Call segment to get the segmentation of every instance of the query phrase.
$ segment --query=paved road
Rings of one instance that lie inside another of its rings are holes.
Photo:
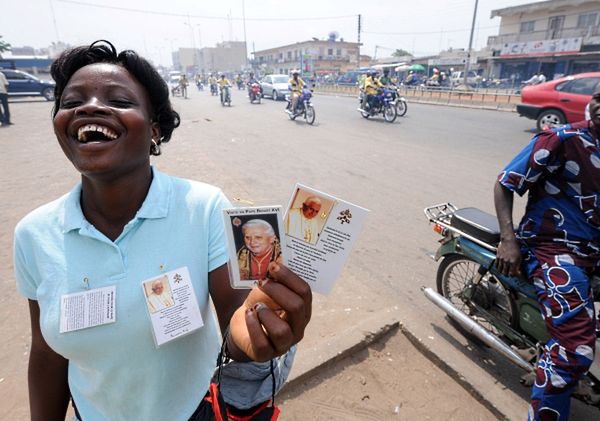
[[[322,96],[314,97],[317,119],[314,126],[288,119],[283,111],[284,103],[268,100],[252,106],[236,89],[232,108],[224,108],[207,92],[192,92],[189,100],[175,98],[174,102],[182,117],[182,124],[171,143],[164,146],[162,156],[152,159],[155,166],[172,174],[219,185],[231,199],[258,204],[287,204],[294,184],[298,181],[371,209],[368,222],[339,283],[329,297],[317,297],[314,304],[319,332],[309,331],[306,339],[313,342],[340,334],[340,321],[350,327],[358,320],[383,309],[396,308],[402,321],[457,369],[476,380],[485,393],[493,394],[518,419],[525,419],[527,390],[517,384],[519,372],[487,352],[473,348],[449,326],[442,314],[423,297],[419,289],[423,285],[434,286],[436,265],[425,254],[435,249],[437,238],[426,222],[421,209],[428,205],[447,201],[492,211],[492,186],[499,169],[531,138],[533,123],[510,113],[410,104],[407,115],[390,125],[381,119],[364,120],[356,110],[357,102],[353,98]],[[63,156],[53,137],[50,121],[50,104],[42,101],[12,103],[11,112],[16,125],[8,129],[0,129],[0,144],[4,150],[0,157],[0,260],[0,277],[5,293],[0,296],[0,315],[2,319],[0,355],[10,360],[0,370],[0,395],[6,395],[0,418],[25,419],[24,399],[26,395],[25,376],[29,338],[26,304],[14,292],[11,257],[12,230],[19,218],[29,210],[66,192],[77,181],[77,175]],[[576,404],[573,419],[590,419],[598,414]]]

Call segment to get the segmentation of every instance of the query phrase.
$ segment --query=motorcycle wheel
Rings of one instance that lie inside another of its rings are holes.
[[[308,106],[305,111],[305,119],[307,123],[311,125],[314,123],[316,115],[313,107],[312,106]]]
[[[390,122],[388,123],[393,123],[397,117],[397,112],[396,107],[387,105],[389,106],[385,106],[383,112],[385,121]]]
[[[517,319],[517,310],[513,298],[499,281],[488,271],[474,291],[468,291],[471,286],[471,280],[476,276],[480,265],[476,262],[462,255],[453,254],[445,256],[438,267],[437,276],[437,291],[451,302],[457,309],[477,322],[484,328],[497,336],[502,337],[502,331],[486,319],[481,309],[512,328]],[[468,339],[480,345],[484,345],[480,340],[469,333],[461,326],[451,318],[449,318],[452,324]],[[463,298],[462,294],[471,292],[471,298]]]
[[[361,111],[361,115],[363,118],[368,119],[370,117],[370,113],[367,111]]]
[[[405,115],[407,112],[407,104],[406,102],[402,100],[398,100],[396,104],[397,114],[397,115],[401,117]]]

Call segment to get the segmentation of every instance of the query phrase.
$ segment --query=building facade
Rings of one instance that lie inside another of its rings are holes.
[[[517,81],[528,79],[537,72],[541,72],[550,80],[566,75],[592,71],[600,71],[600,0],[550,0],[537,3],[526,4],[491,11],[491,18],[500,17],[501,21],[498,35],[488,38],[488,46],[493,53],[489,60],[490,73],[499,78],[510,78]]]
[[[247,65],[246,46],[245,42],[231,41],[227,41],[219,43],[214,47],[206,47],[201,49],[185,48],[180,48],[172,55],[174,67],[178,69],[192,74],[197,73],[215,73],[220,72],[235,73],[239,72]]]
[[[310,41],[305,41],[260,51],[254,51],[252,65],[263,73],[274,73],[287,74],[294,69],[299,69],[304,73],[310,73],[315,72],[319,74],[336,73],[342,73],[357,67],[357,57],[359,44],[336,39],[322,40],[314,39]]]

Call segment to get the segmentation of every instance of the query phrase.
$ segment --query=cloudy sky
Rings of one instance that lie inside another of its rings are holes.
[[[171,47],[211,46],[223,40],[244,40],[243,0],[48,0],[26,0],[22,1],[4,1],[0,15],[0,35],[14,46],[47,47],[51,42],[59,40],[73,45],[89,43],[97,39],[109,39],[120,49],[132,48],[156,62],[169,65]],[[389,56],[394,49],[401,48],[419,55],[434,54],[445,48],[467,48],[475,0],[394,0],[306,0],[295,2],[276,0],[245,0],[246,34],[249,52],[318,37],[324,38],[334,30],[347,41],[357,41],[357,15],[361,13],[363,20],[361,40],[364,44],[361,52],[372,56],[377,45],[377,57]],[[489,19],[491,10],[541,0],[479,0],[474,48],[485,46],[488,36],[496,34],[500,18]]]

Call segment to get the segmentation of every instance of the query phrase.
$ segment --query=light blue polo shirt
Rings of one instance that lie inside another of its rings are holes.
[[[22,296],[38,301],[40,309],[40,325],[44,337],[51,348],[69,360],[69,387],[84,421],[107,420],[187,420],[206,393],[214,369],[219,348],[219,338],[216,321],[209,306],[208,273],[226,263],[227,255],[221,209],[231,205],[220,190],[211,185],[170,177],[153,168],[153,179],[147,197],[134,219],[126,225],[122,234],[113,243],[85,219],[80,206],[81,185],[76,186],[70,193],[30,213],[16,226],[14,255],[17,287]],[[141,282],[184,266],[188,267],[204,323],[200,330],[156,348]],[[59,334],[60,296],[86,290],[85,277],[90,289],[116,285],[116,323]]]

